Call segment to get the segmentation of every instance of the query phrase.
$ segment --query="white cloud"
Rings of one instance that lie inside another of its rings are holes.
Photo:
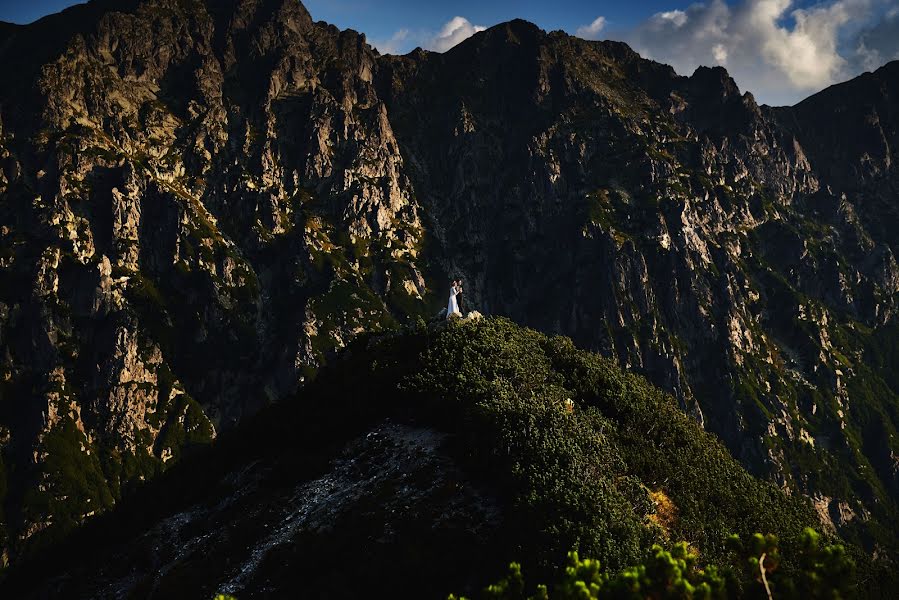
[[[859,33],[855,47],[856,55],[854,62],[857,68],[872,71],[891,60],[899,60],[899,6],[887,12],[884,19]]]
[[[662,23],[669,22],[676,28],[682,27],[688,20],[687,14],[684,11],[675,9],[675,10],[657,13],[652,18]]]
[[[868,71],[872,71],[874,70],[886,62],[879,49],[875,48],[869,48],[864,41],[860,41],[856,51],[861,67]]]
[[[448,50],[478,32],[483,31],[487,28],[480,25],[474,25],[464,17],[456,16],[445,24],[438,33],[426,41],[425,48],[439,52],[444,52]]]
[[[400,29],[393,34],[388,40],[370,40],[371,45],[377,49],[381,54],[399,54],[405,48],[410,37],[410,33],[408,29]]]
[[[606,18],[603,16],[599,16],[588,25],[581,26],[576,31],[576,35],[584,39],[593,40],[599,39],[599,35],[606,25]]]
[[[717,63],[722,64],[722,65],[726,63],[728,55],[728,51],[726,47],[722,44],[715,44],[712,48],[712,55]]]
[[[792,14],[795,24],[792,30],[777,25],[778,20],[783,17],[790,4],[789,0],[762,0],[757,3],[759,20],[747,22],[755,26],[748,31],[760,36],[762,56],[765,61],[785,74],[794,86],[800,89],[813,90],[833,83],[845,71],[846,61],[837,51],[837,31],[851,19],[851,11],[866,9],[867,0],[843,0],[805,10],[795,10]]]
[[[438,31],[425,29],[412,30],[405,28],[399,29],[388,39],[371,39],[370,44],[383,54],[402,54],[410,51],[417,47],[439,52],[444,52],[473,35],[486,29],[485,26],[472,24],[467,18],[457,16],[446,22]]]
[[[699,65],[724,64],[740,86],[753,92],[765,103],[792,103],[812,92],[856,74],[855,65],[865,59],[870,65],[897,51],[887,41],[893,38],[875,30],[847,50],[846,39],[859,35],[876,20],[882,19],[894,0],[827,0],[804,9],[795,8],[794,0],[742,0],[730,5],[723,0],[711,0],[707,3],[696,3],[684,9],[657,13],[632,30],[618,33],[618,38],[628,42],[642,55],[673,65],[681,74],[690,74]]]

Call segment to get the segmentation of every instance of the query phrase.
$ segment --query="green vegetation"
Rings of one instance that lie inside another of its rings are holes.
[[[38,516],[53,515],[56,529],[52,537],[60,535],[81,523],[86,513],[99,512],[111,506],[113,502],[113,495],[107,483],[96,448],[89,442],[83,432],[79,430],[74,421],[66,415],[61,417],[60,422],[44,436],[39,450],[47,455],[39,475],[41,484],[27,493],[24,506]]]
[[[585,600],[606,598],[640,600],[645,599],[714,599],[737,598],[832,599],[852,597],[855,592],[855,564],[841,545],[822,545],[820,535],[811,529],[805,529],[796,561],[798,568],[792,572],[780,569],[781,558],[776,536],[756,534],[746,541],[732,535],[728,540],[733,552],[733,565],[720,569],[714,565],[699,566],[699,555],[685,542],[678,543],[669,551],[656,544],[639,564],[613,574],[604,570],[599,560],[580,559],[577,552],[570,552],[560,580],[554,586],[538,585],[530,592],[518,563],[511,563],[507,577],[483,589],[482,598],[494,600]],[[451,594],[448,600],[466,600]]]
[[[378,331],[387,328],[395,323],[377,295],[362,282],[355,278],[349,280],[337,279],[333,280],[327,292],[313,299],[311,303],[312,311],[320,322],[318,333],[312,340],[313,349],[322,356],[328,351],[342,346],[343,342],[339,337],[341,331],[363,330]]]
[[[773,485],[756,480],[734,461],[720,442],[679,411],[675,401],[637,376],[623,372],[608,359],[576,349],[568,338],[546,336],[499,318],[449,328],[430,340],[416,372],[407,379],[404,387],[457,427],[470,464],[507,491],[514,513],[510,532],[527,532],[528,539],[517,539],[516,544],[533,548],[534,553],[524,560],[545,567],[572,547],[617,570],[633,563],[654,543],[668,539],[690,539],[711,562],[726,557],[725,537],[733,532],[744,537],[758,531],[777,532],[788,548],[796,548],[804,528],[817,522],[807,502],[786,496]],[[677,516],[663,527],[651,518],[656,512],[653,492],[662,492],[676,506]]]
[[[7,471],[3,457],[2,447],[0,447],[0,548],[5,548],[8,543],[8,537],[7,524],[4,508],[8,490]],[[0,569],[4,567],[2,558],[0,556]],[[4,434],[2,428],[0,428],[0,435]],[[0,398],[1,403],[3,398]]]
[[[174,398],[174,404],[168,412],[168,418],[156,441],[155,452],[159,457],[164,451],[168,450],[170,457],[177,460],[185,449],[189,449],[196,446],[210,443],[214,437],[214,431],[212,425],[206,416],[198,402],[185,393],[179,393]]]

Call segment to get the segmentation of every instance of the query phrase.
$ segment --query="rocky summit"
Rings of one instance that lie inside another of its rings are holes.
[[[882,558],[899,550],[899,235],[899,61],[819,93],[792,107],[761,107],[718,66],[682,76],[616,42],[587,41],[515,20],[478,33],[448,52],[380,56],[359,33],[314,21],[298,0],[93,0],[27,26],[0,24],[0,554],[13,564],[108,509],[260,409],[276,402],[302,410],[305,388],[355,340],[437,314],[445,302],[450,278],[463,277],[469,305],[596,351],[665,390],[750,473],[811,504],[819,528]],[[308,502],[359,476],[348,460],[392,461],[415,475],[447,464],[438,433],[387,421],[349,444],[328,481],[306,480],[290,492]],[[419,482],[411,493],[436,511],[489,530],[497,519],[497,500],[485,492],[448,499],[438,486]],[[395,486],[396,474],[374,465],[367,487]],[[326,517],[306,512],[285,518],[298,529]],[[405,446],[419,448],[420,457],[403,459]],[[259,481],[251,469],[235,485]],[[153,535],[167,537],[168,515]],[[252,575],[233,574],[234,590]],[[209,507],[202,519],[225,518]],[[341,495],[335,506],[357,501]]]

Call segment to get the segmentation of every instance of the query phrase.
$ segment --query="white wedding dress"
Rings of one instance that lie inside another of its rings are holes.
[[[456,296],[457,296],[457,291],[455,287],[451,287],[448,305],[447,310],[447,320],[454,314],[461,316]]]

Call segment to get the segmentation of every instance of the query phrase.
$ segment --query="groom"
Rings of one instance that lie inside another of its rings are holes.
[[[457,293],[456,297],[457,303],[460,313],[464,316],[466,313],[463,294],[463,283],[461,278],[456,280],[455,285],[456,285]]]

